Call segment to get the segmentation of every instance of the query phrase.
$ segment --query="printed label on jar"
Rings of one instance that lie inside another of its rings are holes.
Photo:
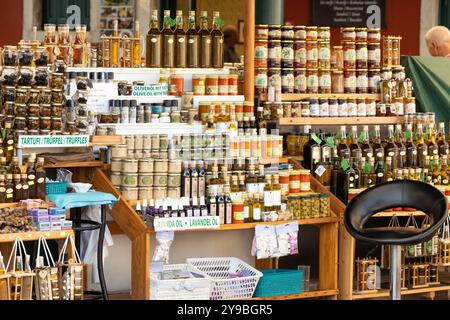
[[[253,217],[254,221],[258,221],[261,220],[261,210],[258,208],[253,208]]]
[[[326,103],[322,103],[320,106],[320,116],[323,117],[329,117],[330,115],[329,109],[329,105],[327,101]]]
[[[306,48],[300,48],[295,51],[295,58],[294,56],[295,62],[302,64],[300,63],[306,64],[307,58],[307,52]]]
[[[322,88],[330,88],[331,86],[331,75],[322,75],[319,79],[319,86]]]
[[[291,181],[290,181],[289,185],[290,189],[294,190],[299,189],[300,189],[300,181],[298,180],[293,180]]]
[[[348,103],[348,116],[357,116],[357,104],[355,103]]]
[[[357,80],[356,76],[352,77],[346,77],[344,80],[344,84],[345,88],[348,88],[355,89],[357,85]]]
[[[309,191],[311,190],[311,186],[310,182],[304,182],[300,183],[300,190],[304,192]]]
[[[366,76],[359,76],[357,82],[358,82],[357,86],[359,87],[357,88],[367,88],[368,86],[368,77]]]
[[[375,102],[371,102],[373,103],[366,104],[367,115],[370,116],[376,116],[376,104]]]
[[[372,88],[378,88],[380,84],[381,80],[381,76],[373,76],[369,78],[369,87]]]
[[[357,107],[357,110],[358,116],[363,117],[367,115],[367,110],[366,106],[367,107],[365,103],[359,103]]]
[[[348,104],[346,103],[343,103],[339,104],[339,115],[340,117],[344,117],[348,116]]]
[[[395,103],[396,114],[399,115],[404,115],[404,107],[403,103]]]
[[[309,77],[308,75],[308,82],[307,86],[310,88],[317,88],[319,85],[319,80],[318,76],[314,75],[310,75]]]
[[[391,103],[390,108],[391,113],[396,114],[397,112],[396,106],[393,104],[392,105]]]
[[[277,60],[281,59],[282,54],[282,50],[281,46],[275,46],[277,47],[270,48],[268,53],[269,55],[269,59],[272,59]]]
[[[208,185],[208,194],[211,196],[215,196],[219,195],[220,185],[215,185],[212,184]]]
[[[266,74],[257,74],[255,77],[255,86],[258,87],[262,87],[264,88],[268,86],[268,78]],[[219,91],[224,93],[225,89],[226,88],[222,88],[222,90],[221,91],[219,86]],[[228,91],[228,87],[225,87],[227,88],[226,91],[227,93]],[[226,86],[222,86],[224,87]]]
[[[279,74],[275,74],[269,77],[269,85],[272,86],[277,87],[281,86],[282,80],[280,75]]]
[[[290,47],[284,47],[282,50],[281,56],[282,60],[286,60],[290,61],[294,59],[294,52],[292,48]]]
[[[364,47],[362,48],[358,50],[357,49],[356,58],[358,60],[367,60],[368,58],[368,51],[367,47]]]
[[[288,73],[288,74],[282,76],[282,86],[285,87],[293,87],[294,85],[294,77],[292,73]]]
[[[416,104],[414,103],[410,103],[406,105],[406,113],[408,114],[412,114],[416,113]]]
[[[307,79],[305,75],[297,75],[299,76],[295,77],[295,81],[294,83],[296,90],[302,92],[307,90]]]
[[[339,105],[337,104],[330,104],[329,107],[329,112],[331,117],[338,117],[339,115]]]
[[[368,59],[369,61],[380,62],[381,58],[381,50],[379,49],[373,49],[375,50],[370,50],[368,53]]]
[[[263,60],[268,58],[268,48],[263,46],[258,46],[256,47],[255,48],[255,58]]]
[[[344,52],[344,61],[352,62],[356,61],[356,50],[352,49],[349,49]]]
[[[310,114],[312,117],[316,117],[320,116],[320,108],[319,104],[317,104],[313,103],[315,104],[310,104]]]
[[[258,183],[250,183],[246,184],[246,189],[247,193],[253,193],[251,194],[258,193],[259,190]]]
[[[310,61],[314,61],[318,60],[318,49],[311,49],[307,51],[307,60]]]
[[[318,59],[321,60],[329,60],[331,57],[331,50],[328,48],[321,48],[319,51],[319,55]]]
[[[379,173],[376,175],[380,178],[381,178],[385,175],[383,173]]]

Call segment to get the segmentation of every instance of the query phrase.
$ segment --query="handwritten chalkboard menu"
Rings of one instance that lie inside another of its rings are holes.
[[[312,20],[310,24],[320,26],[349,27],[364,27],[375,28],[386,27],[385,16],[385,8],[386,0],[311,0],[312,12]]]

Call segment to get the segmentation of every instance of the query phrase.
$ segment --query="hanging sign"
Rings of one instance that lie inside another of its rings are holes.
[[[385,11],[386,5],[386,0],[311,0],[312,14],[312,20],[310,24],[320,26],[345,27],[362,27],[377,28],[386,27]]]
[[[132,97],[160,97],[167,96],[168,94],[168,85],[166,84],[154,84],[156,85],[140,86],[133,86],[132,89]]]
[[[18,148],[43,148],[66,147],[88,147],[90,142],[89,135],[48,135],[42,136],[24,135],[19,137]]]
[[[207,217],[196,217],[174,218],[159,218],[154,220],[154,227],[156,232],[167,231],[180,231],[187,230],[210,229],[218,229],[220,226],[219,217],[213,217],[209,216]]]

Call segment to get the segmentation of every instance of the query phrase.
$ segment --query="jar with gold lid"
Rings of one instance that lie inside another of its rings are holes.
[[[346,27],[341,29],[342,39],[345,41],[356,41],[356,28],[354,27]]]
[[[332,88],[331,71],[330,69],[319,69],[318,75],[319,77],[319,93],[328,94],[332,92]]]
[[[319,82],[318,69],[307,69],[307,93],[318,93],[319,91]]]
[[[344,57],[344,68],[347,69],[355,69],[356,67],[356,43],[352,41],[344,41],[343,43]]]
[[[309,69],[313,69],[318,68],[318,42],[316,41],[307,41],[306,43],[307,57],[307,68]]]
[[[307,38],[306,26],[295,26],[294,29],[294,40],[296,40],[305,41]]]
[[[357,82],[356,69],[346,69],[344,72],[344,92],[347,94],[356,93],[357,87]]]
[[[323,68],[327,69],[331,67],[331,48],[329,40],[325,40],[323,41],[319,41],[318,44],[318,64],[319,68]]]

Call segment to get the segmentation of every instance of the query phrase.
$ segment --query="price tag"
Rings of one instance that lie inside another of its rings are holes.
[[[371,173],[370,172],[370,167],[369,163],[366,162],[364,168],[364,172],[367,174]]]
[[[311,137],[316,143],[320,145],[322,142],[322,141],[314,132],[311,136]]]
[[[364,143],[365,139],[365,135],[364,132],[362,132],[359,137],[358,142],[360,143]]]
[[[325,167],[321,165],[321,166],[318,167],[315,172],[317,176],[322,177],[322,176],[325,172],[326,171]]]
[[[412,135],[411,131],[405,131],[405,133],[404,134],[406,139],[410,139]]]
[[[345,171],[347,171],[350,167],[350,166],[347,160],[345,160],[345,159],[341,161],[341,168]]]
[[[336,147],[335,146],[335,142],[334,138],[335,140],[334,136],[332,137],[328,137],[326,140],[326,141],[330,146],[332,148]]]

